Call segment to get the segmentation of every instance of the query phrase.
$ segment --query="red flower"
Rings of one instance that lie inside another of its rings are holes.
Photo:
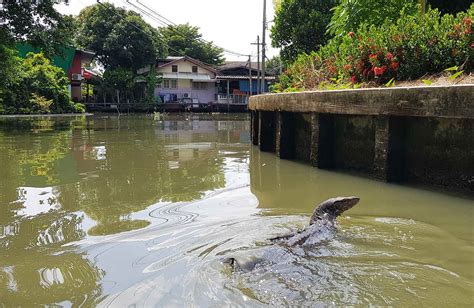
[[[392,62],[390,66],[394,71],[397,71],[399,67],[399,62]]]
[[[393,55],[392,53],[388,52],[387,51],[386,58],[387,60],[392,61],[394,56]]]
[[[352,66],[350,64],[346,64],[345,66],[344,64],[344,70],[348,71],[351,70]]]
[[[387,68],[386,66],[381,66],[383,67],[374,67],[374,73],[376,76],[383,75],[383,74]]]
[[[348,37],[353,38],[355,35],[355,33],[351,31],[351,32],[348,33]]]
[[[466,17],[464,20],[465,25],[468,27],[470,27],[472,22],[470,17]]]
[[[357,82],[357,78],[354,74],[352,77],[351,75],[351,80],[353,84],[356,84]]]

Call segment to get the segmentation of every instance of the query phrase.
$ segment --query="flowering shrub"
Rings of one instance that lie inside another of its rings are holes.
[[[300,89],[309,88],[315,88],[322,84],[335,81],[339,83],[348,82],[354,83],[369,82],[384,83],[392,79],[399,80],[408,80],[417,79],[426,74],[433,74],[438,73],[449,67],[458,66],[467,72],[471,72],[473,68],[473,44],[472,21],[474,13],[474,3],[467,12],[461,12],[455,17],[448,14],[443,16],[436,10],[430,10],[424,15],[404,16],[395,23],[385,23],[379,27],[363,25],[355,32],[349,32],[346,36],[332,40],[317,52],[300,56],[296,62],[288,68],[281,79],[280,83],[275,86],[275,91],[285,91],[298,85]],[[308,62],[309,66],[301,65]],[[305,81],[310,80],[310,85]]]

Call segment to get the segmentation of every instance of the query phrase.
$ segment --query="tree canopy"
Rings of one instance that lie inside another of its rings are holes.
[[[46,0],[33,2],[31,1],[3,1],[0,13],[0,18],[3,22],[0,25],[0,45],[14,47],[14,43],[20,41],[29,43],[35,47],[40,48],[49,58],[56,54],[60,54],[62,48],[66,45],[72,43],[73,31],[73,17],[62,15],[54,9],[54,4],[58,1]]]
[[[0,107],[0,113],[38,113],[82,111],[82,106],[73,104],[70,99],[67,87],[69,82],[63,70],[52,65],[49,59],[56,55],[61,55],[65,45],[71,44],[73,35],[73,18],[69,16],[64,16],[55,10],[53,5],[59,1],[45,0],[36,2],[28,1],[3,1],[0,11],[0,62]],[[29,54],[26,59],[19,58],[16,48],[16,43],[27,43],[42,51],[38,54]]]
[[[166,40],[169,47],[168,51],[171,56],[179,56],[186,55],[211,65],[219,65],[224,62],[223,51],[221,48],[214,46],[212,42],[206,42],[202,40],[202,34],[200,34],[198,27],[195,27],[188,24],[182,24],[178,25],[172,25],[160,29],[160,31]]]
[[[328,28],[330,33],[337,37],[343,36],[352,31],[356,31],[363,23],[370,25],[380,25],[387,20],[392,23],[394,23],[399,19],[402,14],[414,14],[417,10],[417,0],[341,0],[340,4],[333,9],[333,15]]]
[[[272,44],[274,48],[282,48],[281,55],[283,61],[288,62],[293,60],[301,53],[308,53],[312,51],[317,50],[329,40],[331,36],[326,32],[326,28],[331,18],[332,14],[331,9],[340,1],[336,0],[281,0],[277,7],[274,20],[274,24],[271,30]]]
[[[76,42],[81,46],[96,52],[97,57],[106,69],[126,68],[135,71],[148,65],[154,64],[157,58],[164,55],[164,41],[159,32],[148,24],[137,14],[131,11],[116,7],[108,3],[104,3],[87,7],[81,11],[77,19],[78,29],[77,31]]]

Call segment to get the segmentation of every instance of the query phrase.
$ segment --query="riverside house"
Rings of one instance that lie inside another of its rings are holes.
[[[213,68],[197,60],[187,56],[181,57],[170,57],[158,60],[157,67],[157,73],[161,74],[162,80],[158,85],[155,91],[155,97],[159,97],[163,103],[182,102],[190,103],[201,106],[210,104],[216,101],[217,97],[216,77],[217,71]]]

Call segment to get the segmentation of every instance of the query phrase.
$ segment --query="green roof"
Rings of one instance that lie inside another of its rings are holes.
[[[67,74],[72,66],[73,60],[75,55],[76,49],[72,47],[64,47],[62,51],[63,57],[58,55],[54,57],[52,61],[54,65],[61,68]],[[27,54],[31,52],[35,53],[39,53],[41,51],[39,48],[35,48],[29,44],[21,43],[17,43],[16,47],[19,53],[19,57],[26,58]]]

